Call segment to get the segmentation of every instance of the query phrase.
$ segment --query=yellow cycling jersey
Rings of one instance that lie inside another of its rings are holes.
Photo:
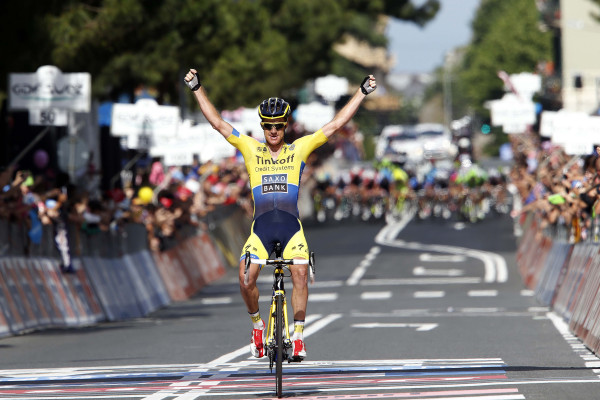
[[[266,145],[249,136],[241,135],[235,128],[227,140],[240,151],[243,156],[249,177],[254,205],[254,219],[267,212],[275,209],[285,211],[299,218],[298,203],[298,198],[301,176],[308,157],[315,149],[327,142],[327,138],[321,130],[296,140],[291,144],[284,144],[277,158],[273,159]]]

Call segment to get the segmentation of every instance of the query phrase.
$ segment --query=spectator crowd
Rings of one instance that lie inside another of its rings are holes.
[[[38,174],[12,166],[4,168],[0,175],[0,230],[18,227],[7,232],[0,232],[8,241],[0,250],[0,254],[5,254],[8,247],[18,245],[21,249],[11,249],[13,254],[35,254],[34,248],[51,232],[53,246],[63,255],[63,266],[68,269],[70,256],[81,254],[81,244],[88,238],[101,233],[119,233],[127,223],[142,225],[146,228],[148,247],[154,251],[161,251],[182,240],[183,228],[207,228],[211,213],[223,206],[237,205],[251,218],[253,207],[246,169],[240,155],[226,159],[201,163],[196,158],[191,166],[164,166],[160,158],[146,159],[146,163],[139,163],[130,170],[121,171],[118,187],[103,191],[85,184],[72,185],[67,174],[49,174],[56,177],[50,180],[44,172]],[[325,158],[330,156],[359,158],[363,148],[355,147],[362,137],[357,131],[355,126],[348,126],[336,139],[325,145],[312,155],[303,173],[303,183],[311,181],[316,166]],[[301,126],[293,123],[286,135],[286,141],[290,142],[305,134]],[[24,236],[24,240],[12,241],[15,231]],[[88,183],[93,180],[93,176],[83,176],[81,180]],[[92,170],[87,174],[98,174]]]
[[[33,254],[31,249],[41,242],[44,232],[51,232],[53,244],[63,259],[63,266],[68,269],[71,255],[80,255],[80,244],[85,237],[91,237],[101,232],[118,232],[131,222],[145,227],[148,247],[154,251],[161,251],[182,239],[183,227],[206,228],[212,212],[223,206],[238,205],[251,218],[253,207],[247,173],[239,155],[226,159],[201,163],[196,159],[192,165],[181,167],[163,165],[159,158],[153,159],[145,166],[121,173],[121,185],[106,191],[84,189],[69,183],[68,175],[63,174],[52,180],[12,166],[4,168],[0,174],[0,229],[13,225],[19,226],[25,237],[21,254]],[[590,154],[582,156],[568,156],[562,148],[541,140],[537,134],[509,135],[513,154],[513,162],[509,178],[509,189],[512,196],[512,215],[516,222],[523,222],[523,216],[532,215],[537,219],[540,232],[563,236],[568,241],[598,240],[600,236],[597,215],[600,210],[600,147]],[[317,185],[319,166],[329,157],[357,160],[363,159],[362,136],[354,126],[348,126],[328,144],[313,153],[303,174],[303,185]],[[288,143],[305,133],[293,124],[286,134]],[[0,249],[0,254],[5,254],[11,240]],[[515,234],[519,233],[519,223],[515,223]]]
[[[554,145],[549,141],[540,140],[539,136],[532,134],[510,136],[514,157],[514,162],[510,173],[511,191],[513,198],[513,207],[512,216],[521,223],[526,215],[533,215],[539,228],[539,234],[545,234],[574,243],[585,241],[599,241],[599,228],[598,213],[600,209],[600,146],[596,148],[586,155],[567,155],[562,147]],[[520,228],[516,225],[517,233]]]

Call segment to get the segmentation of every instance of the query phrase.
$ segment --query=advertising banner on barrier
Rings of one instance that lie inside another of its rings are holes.
[[[120,259],[105,259],[97,258],[89,264],[84,260],[84,265],[92,268],[97,279],[93,279],[97,292],[103,292],[105,296],[99,296],[107,313],[107,317],[111,320],[125,320],[125,319],[142,317],[143,314],[138,305],[138,302],[133,291],[134,290],[124,264]]]
[[[144,316],[155,310],[157,308],[153,302],[153,289],[141,272],[141,268],[137,264],[131,255],[125,255],[122,260],[121,260],[129,278],[129,281],[133,289],[132,292],[135,295],[139,309]]]
[[[595,244],[583,244],[588,250],[589,257],[587,261],[591,267],[586,275],[586,278],[583,283],[581,294],[577,300],[577,304],[574,311],[570,326],[574,333],[584,341],[590,328],[591,318],[594,312],[593,305],[600,286],[600,282],[596,279],[598,276],[596,272],[599,259],[598,248]]]
[[[565,275],[556,296],[554,304],[555,310],[561,315],[569,321],[571,318],[575,301],[578,296],[581,289],[581,285],[586,269],[587,249],[582,246],[574,246],[569,260],[567,264]]]
[[[96,322],[106,320],[103,310],[97,297],[94,292],[84,269],[81,259],[73,259],[72,264],[76,272],[74,276],[70,274],[67,278],[68,280],[72,276],[74,290],[81,301],[85,303],[84,307],[89,318]]]
[[[18,259],[19,267],[19,271],[22,277],[23,282],[22,286],[37,318],[38,322],[38,327],[44,327],[52,324],[52,320],[44,302],[44,300],[36,284],[35,274],[32,269],[33,265],[33,258],[22,258]]]
[[[571,245],[567,243],[555,242],[552,246],[546,259],[546,262],[539,273],[539,277],[535,291],[536,293],[536,297],[542,304],[547,306],[551,305],[558,284],[558,280],[561,275],[563,268],[566,268],[566,264],[567,258],[570,253]]]
[[[204,233],[193,238],[189,241],[189,245],[192,251],[196,253],[195,257],[202,262],[201,263],[203,270],[204,277],[207,282],[212,282],[219,278],[225,274],[225,267],[217,250],[211,240],[208,234]]]
[[[69,326],[77,326],[78,322],[77,314],[63,286],[62,280],[59,278],[62,273],[59,268],[48,259],[40,260],[42,266],[42,270],[44,274],[44,278],[49,289],[54,302],[60,311],[62,316],[64,325]]]
[[[41,299],[39,295],[28,266],[30,259],[15,257],[12,262],[17,266],[17,270],[19,274],[20,285],[23,295],[27,298],[27,302],[30,306],[36,319],[36,327],[39,328],[46,326],[50,324],[50,318],[41,302]]]
[[[83,276],[85,280],[85,275],[77,273],[73,274],[60,274],[59,276],[68,299],[75,313],[77,314],[77,326],[85,326],[90,325],[98,321],[87,297],[79,276]],[[56,260],[49,261],[55,266],[56,270],[60,270],[60,262]],[[74,268],[80,269],[80,266],[77,266],[76,262],[80,262],[80,260],[72,260],[72,264]]]
[[[10,335],[10,331],[8,323],[5,318],[3,312],[2,314],[2,310],[0,310],[0,338],[3,337],[8,336]],[[1,301],[0,299],[0,306],[2,306]]]
[[[104,268],[110,271],[110,277],[113,285],[118,295],[121,314],[120,319],[125,319],[142,317],[145,315],[138,298],[129,272],[127,266],[123,260],[118,258],[103,259]]]
[[[593,314],[591,318],[591,326],[588,333],[587,337],[585,338],[585,342],[589,348],[597,354],[600,347],[600,295],[597,291],[594,297],[594,305]],[[600,271],[595,267],[594,272],[596,282],[600,281]],[[600,283],[598,283],[596,287],[600,287]]]
[[[29,264],[34,284],[40,297],[43,306],[50,319],[51,326],[60,326],[64,325],[64,317],[54,299],[47,283],[43,270],[44,266],[42,264],[40,259],[32,259]]]
[[[34,329],[37,325],[37,321],[30,305],[19,284],[19,276],[16,270],[17,266],[13,264],[13,260],[6,258],[0,261],[2,268],[2,273],[11,297],[15,304],[25,329]]]
[[[114,293],[114,289],[107,277],[108,276],[108,272],[104,270],[101,259],[94,257],[82,257],[81,260],[85,272],[89,279],[106,317],[110,321],[117,320],[120,313],[116,294]]]
[[[584,319],[582,322],[582,328],[581,338],[589,347],[594,348],[597,338],[595,337],[593,332],[600,310],[599,303],[598,305],[600,286],[600,273],[598,268],[592,268],[587,280],[589,289],[586,294],[584,301],[588,308]],[[592,264],[598,267],[598,263],[600,260],[600,256],[597,250],[596,246],[596,251],[592,259]]]
[[[4,278],[3,267],[0,263],[0,306],[6,321],[12,333],[16,334],[24,330],[24,325],[14,299],[12,297]]]
[[[584,317],[583,313],[588,312],[584,308],[583,300],[585,297],[585,293],[589,290],[588,281],[589,271],[592,266],[593,248],[585,245],[578,245],[582,250],[580,262],[583,267],[583,271],[582,278],[576,292],[574,294],[572,304],[571,306],[572,310],[569,326],[572,332],[573,332],[577,335],[580,329],[582,321]]]
[[[184,244],[185,242],[178,244],[175,248],[171,249],[179,260],[192,285],[194,294],[198,292],[206,283],[203,278],[202,273],[199,267],[198,260],[194,256]]]
[[[151,257],[149,257],[148,251],[145,251],[127,255],[122,258],[130,269],[130,273],[132,277],[134,286],[142,296],[143,305],[144,312],[147,314],[161,307],[169,302],[169,298],[160,276],[156,270],[156,267]]]
[[[183,274],[185,275],[186,279],[187,286],[185,286],[185,291],[187,299],[188,298],[195,294],[197,289],[197,283],[189,272],[188,268],[185,263],[185,260],[181,259],[176,248],[174,248],[165,252],[168,256],[169,262],[176,268],[180,269]]]
[[[152,255],[159,273],[171,300],[174,301],[182,301],[187,299],[191,294],[191,287],[187,277],[179,263],[174,263],[170,254],[166,252],[154,252]]]
[[[154,299],[153,302],[157,308],[169,304],[170,298],[164,283],[161,278],[156,264],[149,250],[143,250],[132,255],[134,259],[143,269],[142,274],[154,290],[153,295]]]

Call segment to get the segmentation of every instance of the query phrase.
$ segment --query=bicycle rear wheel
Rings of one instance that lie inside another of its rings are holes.
[[[283,333],[284,325],[283,302],[283,296],[279,295],[276,298],[276,320],[275,327],[276,349],[276,394],[280,399],[282,396],[282,374],[283,352]]]

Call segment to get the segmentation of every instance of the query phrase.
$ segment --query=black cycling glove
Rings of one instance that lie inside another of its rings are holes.
[[[193,91],[197,91],[201,86],[201,84],[198,78],[198,74],[194,74],[194,76],[190,82],[189,80],[189,82],[184,79],[184,81],[189,88]]]
[[[366,76],[361,84],[360,88],[363,94],[366,95],[370,94],[371,93],[375,90],[376,87],[371,87],[369,83],[370,77],[371,76]]]

